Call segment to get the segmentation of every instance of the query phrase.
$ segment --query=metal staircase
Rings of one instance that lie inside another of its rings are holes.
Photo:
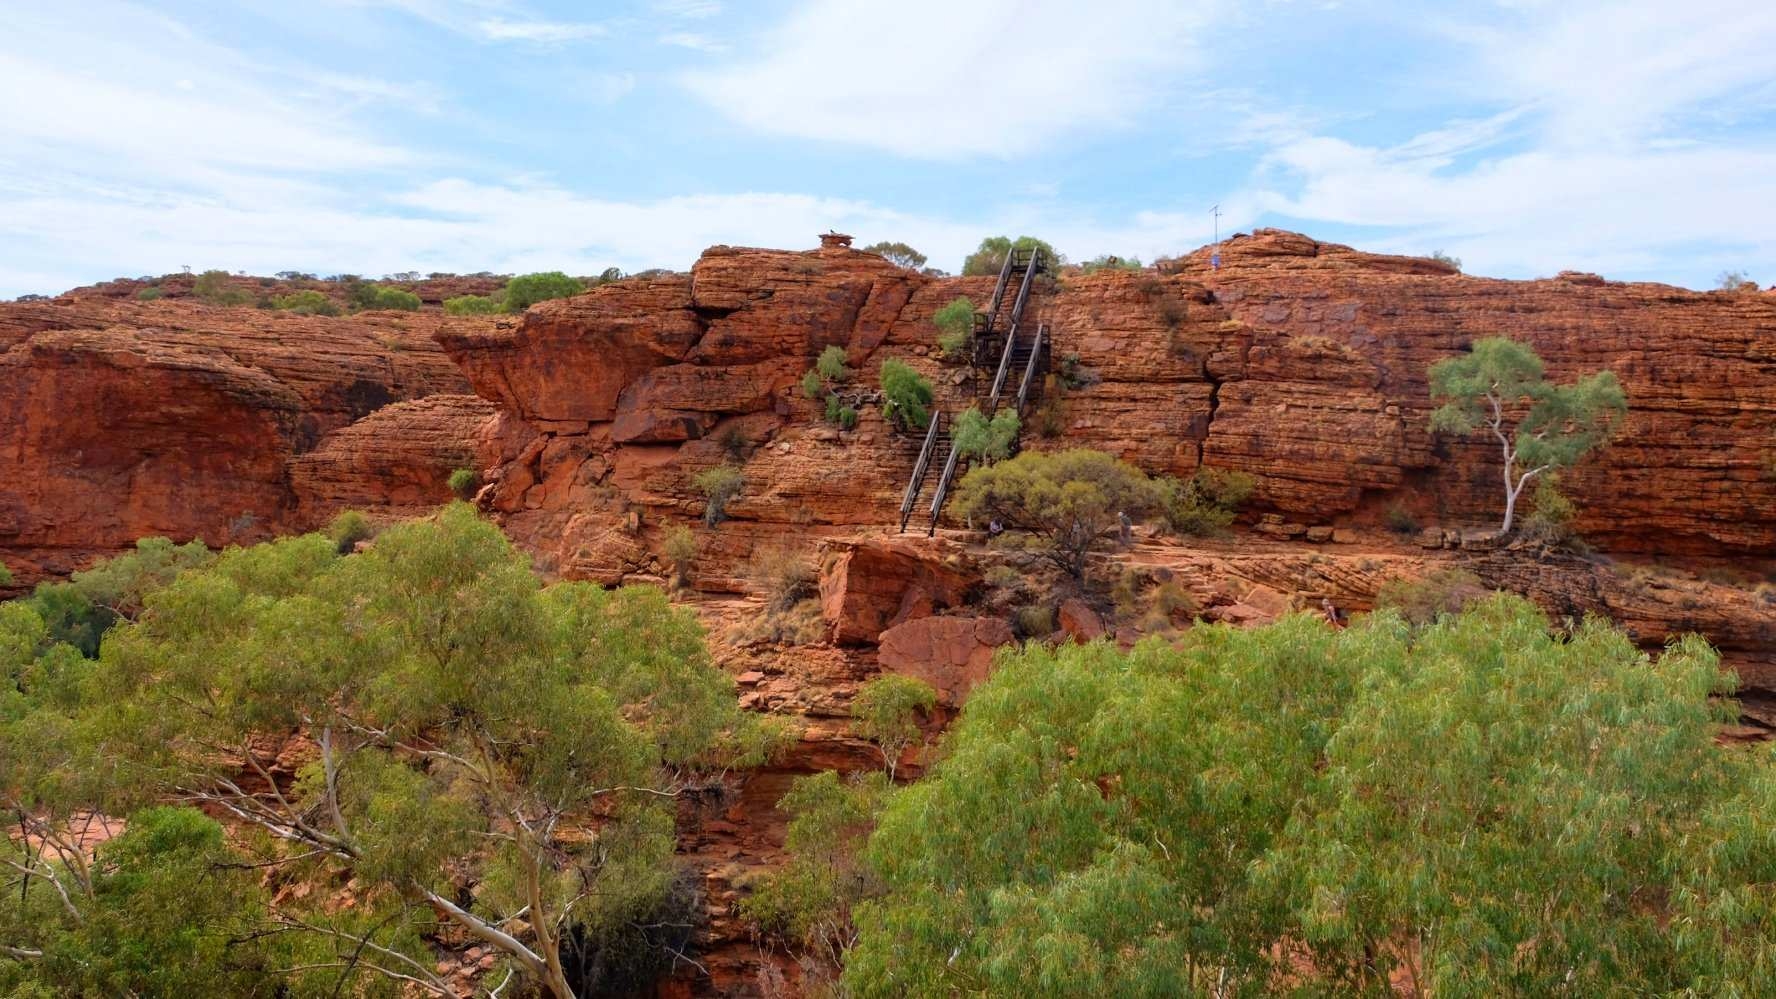
[[[1020,421],[1039,384],[1040,372],[1045,368],[1049,342],[1047,327],[1039,324],[1028,330],[1022,320],[1037,275],[1047,268],[1039,249],[1009,251],[1000,271],[989,307],[974,314],[974,353],[976,404],[985,416],[993,416],[1003,400],[1015,405]],[[969,460],[961,455],[952,437],[954,417],[934,408],[923,445],[916,460],[901,507],[900,530],[905,532],[914,512],[926,498],[929,483],[927,535],[933,536],[955,477],[966,470]],[[1016,290],[1012,292],[1013,276],[1017,277]]]

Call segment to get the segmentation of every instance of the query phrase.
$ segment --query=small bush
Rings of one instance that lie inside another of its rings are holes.
[[[1462,261],[1458,258],[1447,254],[1440,250],[1435,250],[1427,258],[1449,266],[1459,272],[1462,266]]]
[[[744,484],[744,477],[739,469],[728,465],[720,465],[705,470],[693,477],[693,484],[706,499],[704,518],[707,525],[713,528],[726,518],[726,505],[740,492]]]
[[[522,312],[535,304],[543,301],[569,297],[583,293],[586,289],[581,282],[558,271],[529,274],[513,278],[509,281],[505,290],[505,305],[508,312]]]
[[[1420,524],[1414,515],[1400,504],[1396,503],[1389,508],[1385,515],[1385,524],[1390,531],[1398,535],[1409,536],[1417,533],[1420,529]]]
[[[822,352],[817,359],[814,371],[821,378],[830,383],[839,383],[847,381],[854,375],[854,371],[846,365],[847,356],[844,348],[834,345],[828,345]]]
[[[1011,408],[1000,409],[990,420],[976,407],[970,407],[956,418],[952,439],[961,455],[989,462],[1001,460],[1009,456],[1018,438],[1020,423],[1016,411]]]
[[[447,481],[448,488],[458,497],[466,500],[472,497],[479,484],[478,474],[475,470],[467,468],[458,468],[451,473]]]
[[[151,301],[160,299],[165,296],[164,289],[156,285],[143,288],[138,291],[136,295],[137,300],[142,301]]]
[[[1016,632],[1023,638],[1041,638],[1052,634],[1056,628],[1056,616],[1053,608],[1045,605],[1028,605],[1017,610],[1013,621]]]
[[[348,303],[356,310],[383,310],[416,311],[421,307],[421,301],[417,294],[395,287],[365,282],[348,284],[347,295]]]
[[[1734,270],[1722,272],[1717,279],[1717,286],[1719,290],[1735,293],[1754,292],[1758,290],[1759,286],[1757,282],[1749,278],[1743,271]]]
[[[207,303],[213,305],[233,307],[245,305],[250,301],[250,296],[243,290],[233,287],[227,272],[220,270],[210,270],[202,273],[195,279],[192,291],[194,296]]]
[[[996,564],[987,569],[983,577],[984,582],[990,587],[997,589],[1006,589],[1020,587],[1024,579],[1024,575],[1010,566]]]
[[[747,569],[747,576],[765,600],[767,613],[784,613],[805,600],[817,597],[819,590],[819,575],[817,567],[809,554],[787,548],[769,548],[756,553]]]
[[[958,297],[939,309],[933,316],[933,323],[938,331],[937,342],[945,357],[955,360],[962,360],[968,355],[973,333],[973,319],[976,308],[973,302],[965,297]]]
[[[1105,254],[1094,258],[1081,264],[1082,270],[1088,274],[1104,271],[1124,270],[1131,271],[1138,271],[1144,268],[1139,259],[1132,257],[1126,258]]]
[[[496,296],[463,295],[445,299],[442,306],[446,313],[452,315],[479,315],[492,314],[504,311],[505,305],[502,297]]]
[[[373,538],[375,531],[370,521],[363,513],[353,510],[346,510],[337,515],[330,523],[325,533],[334,542],[337,553],[347,555],[354,551],[358,543]]]
[[[682,587],[688,584],[690,571],[698,554],[698,545],[695,537],[689,528],[679,525],[667,533],[662,546],[662,553],[673,570],[673,585]]]
[[[1490,593],[1476,574],[1462,569],[1446,568],[1437,570],[1422,579],[1396,579],[1383,584],[1376,596],[1376,608],[1396,610],[1413,625],[1423,627],[1434,623],[1445,614],[1459,614],[1470,604],[1485,598]]]
[[[829,631],[819,600],[811,598],[801,601],[784,610],[759,614],[744,622],[729,634],[732,640],[741,645],[765,642],[796,646],[817,644],[826,639]]]
[[[1208,468],[1200,468],[1192,478],[1184,482],[1169,478],[1162,480],[1162,516],[1165,529],[1170,533],[1183,536],[1211,536],[1224,533],[1235,518],[1239,509],[1250,497],[1257,483],[1252,476],[1243,472]]]
[[[272,306],[277,309],[307,315],[337,316],[340,312],[338,305],[321,292],[313,290],[303,290],[272,299]]]
[[[13,584],[14,578],[10,570],[2,563],[0,563],[0,587],[10,586]]]
[[[928,713],[936,706],[937,692],[931,685],[915,678],[887,672],[867,682],[860,689],[850,708],[856,733],[875,743],[882,755],[889,779],[893,781],[900,757],[921,735],[920,716]]]
[[[853,406],[845,405],[839,408],[833,420],[842,428],[850,431],[856,427],[859,417],[858,411]]]
[[[934,397],[932,384],[909,365],[896,359],[883,361],[880,377],[884,397],[883,416],[902,429],[925,429],[930,420],[930,407]]]
[[[751,443],[739,426],[731,424],[724,428],[717,438],[717,442],[721,447],[725,455],[734,462],[744,461],[747,449]]]
[[[1546,473],[1539,482],[1532,499],[1532,511],[1524,520],[1523,531],[1530,539],[1554,546],[1571,546],[1578,542],[1572,526],[1576,516],[1576,507],[1559,487],[1558,477]]]
[[[808,399],[818,402],[824,400],[827,394],[827,388],[818,371],[811,369],[803,375],[801,382],[801,390]]]

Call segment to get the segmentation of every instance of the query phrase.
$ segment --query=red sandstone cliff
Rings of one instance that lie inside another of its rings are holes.
[[[432,339],[440,329],[489,324],[485,319],[449,319],[434,313],[368,313],[346,318],[305,317],[250,309],[223,309],[172,302],[137,303],[92,297],[0,305],[0,556],[22,584],[71,571],[153,534],[220,544],[316,526],[344,505],[423,509],[447,497],[444,481],[452,468],[470,464],[472,435],[492,407],[466,393],[469,386]],[[457,403],[384,410],[394,402],[457,393]],[[372,480],[379,476],[392,484],[385,496]],[[341,482],[342,468],[358,473],[357,481]],[[374,424],[352,426],[375,413]]]

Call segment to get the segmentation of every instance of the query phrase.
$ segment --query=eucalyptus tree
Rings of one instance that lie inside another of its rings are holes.
[[[1431,430],[1465,435],[1483,428],[1499,442],[1503,461],[1504,513],[1501,531],[1511,531],[1517,503],[1527,484],[1542,474],[1570,466],[1604,442],[1626,414],[1626,397],[1613,371],[1595,372],[1567,386],[1545,380],[1543,361],[1530,346],[1506,338],[1494,337],[1478,340],[1468,354],[1439,361],[1429,369],[1432,400],[1441,404],[1430,417]]]

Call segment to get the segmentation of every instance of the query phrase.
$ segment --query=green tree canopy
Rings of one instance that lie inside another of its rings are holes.
[[[878,254],[898,266],[911,270],[918,270],[926,265],[928,257],[903,242],[892,241],[881,241],[862,248],[864,252]]]
[[[543,585],[498,529],[458,502],[428,520],[387,528],[367,551],[341,558],[334,540],[316,534],[229,552],[147,594],[141,614],[107,633],[95,664],[74,657],[38,663],[0,711],[0,799],[39,836],[62,836],[66,817],[83,810],[115,815],[171,797],[219,811],[262,835],[242,837],[254,863],[278,877],[357,885],[357,906],[338,911],[292,898],[268,905],[262,921],[334,956],[357,952],[352,969],[409,976],[428,989],[440,986],[418,937],[443,923],[493,949],[520,978],[559,999],[599,985],[574,978],[586,955],[651,923],[674,882],[671,796],[702,773],[763,758],[778,733],[738,710],[731,679],[711,666],[698,624],[652,587],[607,591],[584,582]],[[313,745],[294,783],[273,775],[279,744],[291,732],[304,732]],[[32,620],[14,612],[0,621],[0,655],[33,639]],[[66,851],[36,872],[75,867]],[[340,956],[328,957],[329,984],[347,967]],[[653,947],[654,966],[670,964],[670,951]],[[76,872],[63,885],[93,880]]]
[[[1570,466],[1607,440],[1626,413],[1626,397],[1613,371],[1596,372],[1566,386],[1545,381],[1542,359],[1527,345],[1506,338],[1494,337],[1477,340],[1468,354],[1439,361],[1430,368],[1431,395],[1440,407],[1431,414],[1431,430],[1466,435],[1484,427],[1502,445],[1505,506],[1502,531],[1512,530],[1517,502],[1525,487],[1540,474]]]
[[[523,312],[533,305],[543,301],[574,296],[583,293],[586,289],[582,282],[559,271],[534,273],[511,278],[503,292],[506,310],[513,313]]]
[[[930,408],[934,398],[934,391],[930,382],[905,362],[891,358],[881,363],[880,382],[884,398],[883,415],[898,427],[924,429],[930,421]]]
[[[1017,441],[1021,425],[1015,409],[1009,407],[999,410],[989,419],[974,405],[956,417],[952,436],[958,450],[963,456],[991,462],[1007,458]]]
[[[956,297],[933,314],[933,323],[938,331],[938,345],[947,358],[960,359],[966,356],[967,348],[973,337],[975,304],[967,297]]]
[[[975,467],[961,481],[956,499],[959,514],[977,523],[997,519],[1005,528],[1029,533],[1047,558],[1078,580],[1084,577],[1087,556],[1101,539],[1118,528],[1123,514],[1136,521],[1151,512],[1161,499],[1158,486],[1139,469],[1106,453],[1085,449],[1074,449],[1055,453],[1025,452],[1007,461]]]
[[[846,958],[845,984],[860,996],[1390,994],[1390,982],[1430,995],[1756,994],[1775,960],[1771,753],[1717,746],[1713,735],[1733,706],[1710,698],[1728,683],[1711,649],[1689,638],[1651,659],[1612,626],[1590,622],[1565,635],[1523,599],[1500,596],[1416,632],[1388,613],[1340,630],[1301,615],[1255,631],[1202,625],[1175,642],[1150,640],[1125,653],[1106,643],[1002,653],[993,677],[974,691],[931,774],[889,798],[865,854],[884,891],[855,908],[858,941]]]
[[[1029,236],[1021,236],[1014,239],[1002,236],[984,238],[975,252],[966,258],[961,272],[963,276],[997,275],[1001,270],[1007,254],[1013,250],[1040,250],[1047,265],[1054,267],[1066,263],[1065,259],[1048,242]]]

